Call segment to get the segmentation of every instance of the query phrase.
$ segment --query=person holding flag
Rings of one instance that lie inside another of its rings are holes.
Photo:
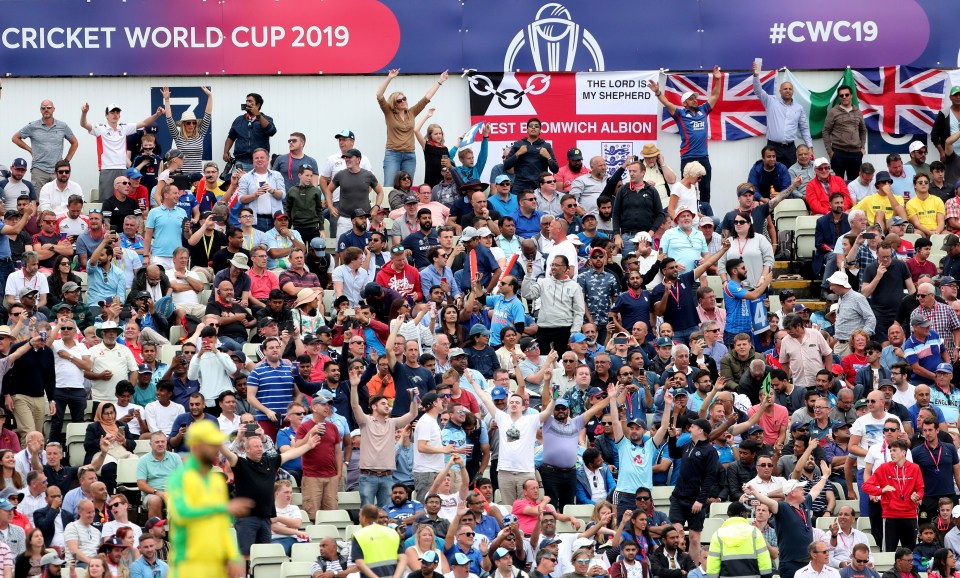
[[[733,347],[735,336],[740,333],[755,334],[765,326],[769,326],[763,300],[766,289],[773,280],[772,273],[768,272],[761,275],[757,287],[748,291],[744,286],[744,282],[747,278],[747,269],[743,260],[739,258],[733,258],[726,261],[725,269],[729,278],[723,286],[724,298],[724,308],[727,313],[727,318],[724,328],[724,342],[727,347]]]
[[[458,139],[458,143],[450,151],[451,162],[455,155],[463,166],[457,168],[464,180],[480,179],[484,170],[488,153],[488,142],[491,129],[488,123],[481,121],[472,126]],[[482,139],[479,153],[475,160],[473,150],[468,148],[461,148],[464,144],[468,146],[474,143],[482,132]],[[451,166],[455,166],[454,162]]]
[[[789,167],[797,162],[795,141],[799,138],[812,149],[813,145],[807,115],[802,106],[793,100],[794,90],[793,83],[785,80],[779,84],[779,98],[771,96],[764,91],[760,82],[761,64],[760,60],[755,60],[753,64],[753,87],[755,95],[760,99],[766,112],[768,145],[774,148],[778,161]]]

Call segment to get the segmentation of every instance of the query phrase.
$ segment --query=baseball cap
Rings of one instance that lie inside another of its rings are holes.
[[[794,490],[800,487],[803,487],[804,483],[798,480],[789,479],[785,482],[782,487],[783,494],[785,496]]]
[[[568,160],[582,160],[583,156],[581,150],[578,148],[572,148],[567,151],[567,156]]]
[[[59,566],[63,566],[67,563],[58,556],[56,552],[48,552],[42,556],[39,562],[39,566],[43,567],[50,565]]]
[[[108,551],[113,548],[125,548],[126,546],[120,538],[113,536],[102,543],[99,548],[97,552],[104,552]]]
[[[273,323],[277,323],[276,319],[272,317],[268,316],[263,316],[258,322],[258,327],[261,328],[265,327]]]
[[[142,177],[142,173],[135,167],[131,167],[126,170],[125,176],[130,179],[136,179]]]
[[[429,564],[433,564],[438,562],[439,558],[436,550],[428,550],[420,555],[419,559],[424,563]]]
[[[118,111],[118,112],[122,111],[121,107],[115,103],[109,103],[105,108],[105,114],[114,111]]]
[[[362,156],[361,152],[357,149],[353,148],[346,150],[340,158],[355,157],[361,158]]]
[[[937,365],[935,373],[947,373],[952,374],[954,373],[952,364],[944,362]]]
[[[480,236],[478,231],[476,228],[468,226],[463,229],[461,233],[460,240],[462,242],[466,242],[474,239]]]
[[[688,212],[695,217],[697,213],[689,207],[685,205],[680,205],[677,209],[675,214],[677,218],[684,212]]]
[[[627,421],[627,425],[636,425],[645,429],[647,429],[647,425],[644,419],[638,418],[634,418]]]
[[[960,238],[955,234],[948,234],[944,240],[942,245],[942,249],[945,250],[957,245],[960,244]]]
[[[307,333],[300,339],[304,345],[308,345],[319,341],[315,334],[311,333]]]
[[[505,174],[502,174],[498,176],[494,179],[495,184],[500,184],[506,182],[511,182],[511,180],[510,176]]]
[[[589,397],[601,395],[604,393],[603,390],[598,387],[591,387],[587,390],[586,395]]]
[[[689,393],[683,386],[678,388],[674,388],[672,391],[675,399],[679,397],[689,397]]]
[[[166,525],[167,521],[165,519],[158,517],[153,517],[148,519],[145,526],[148,530],[158,526]]]
[[[56,312],[60,311],[64,309],[71,310],[72,312],[72,306],[64,302],[62,302],[53,307],[53,311]]]
[[[571,335],[568,342],[575,343],[582,343],[588,340],[587,339],[586,335],[580,332],[578,332]]]
[[[888,378],[881,378],[879,381],[878,385],[878,389],[881,389],[885,387],[889,387],[895,389],[895,386],[892,381]]]
[[[805,422],[799,421],[801,422],[793,422],[790,427],[791,432],[793,432],[805,427],[809,428],[809,422]]]
[[[960,93],[960,86],[953,86],[950,91],[950,96],[952,96],[958,93]]]
[[[335,135],[335,139],[344,138],[348,138],[355,139],[355,135],[353,131],[348,129],[342,129]]]
[[[537,341],[533,337],[525,336],[520,339],[518,343],[521,351],[527,351],[531,349],[537,345]]]
[[[747,429],[746,434],[748,436],[753,435],[764,430],[763,429],[762,427],[758,425],[754,425]]]
[[[690,424],[699,427],[703,431],[704,435],[709,436],[712,430],[712,427],[707,419],[696,419]]]
[[[137,370],[139,374],[152,374],[152,370],[149,364],[145,363],[142,363],[137,366]]]
[[[509,551],[505,548],[499,546],[491,555],[491,561],[495,562],[504,557],[509,555]]]
[[[636,244],[642,241],[652,244],[653,241],[651,236],[645,231],[638,232],[633,238],[632,242]]]
[[[490,394],[492,399],[495,400],[506,399],[508,395],[506,388],[501,386],[497,386],[492,389]]]
[[[482,336],[490,337],[490,331],[483,324],[479,323],[470,328],[469,337]]]
[[[909,146],[909,152],[911,153],[916,151],[927,147],[927,145],[920,141],[913,141]]]
[[[867,406],[867,404],[866,400],[862,399],[855,402],[854,407],[856,409],[858,409],[863,408]]]
[[[538,549],[542,549],[550,545],[562,543],[561,539],[557,537],[544,537],[539,544]]]
[[[554,401],[555,406],[560,406],[569,407],[569,402],[567,399],[560,397],[562,398],[558,398]]]
[[[573,234],[566,236],[566,240],[577,246],[581,246],[583,244],[581,240],[578,235]]]
[[[229,355],[231,358],[245,365],[247,359],[245,353],[241,351],[232,351]]]
[[[454,565],[466,565],[470,564],[470,560],[465,554],[461,552],[457,552],[453,557],[451,563]]]
[[[916,327],[927,328],[932,326],[931,321],[927,318],[921,313],[914,313],[910,318],[910,324],[912,327]]]
[[[39,290],[27,287],[22,287],[18,293],[18,296],[22,298],[23,297],[32,296],[32,298],[36,298],[37,295],[39,295]]]
[[[828,158],[824,157],[820,157],[814,160],[814,167],[818,167],[824,165],[830,165],[830,162]]]
[[[403,204],[418,204],[418,197],[415,195],[410,194],[412,195],[408,195],[403,198]]]
[[[907,221],[901,217],[897,216],[896,216],[891,219],[891,224],[896,226],[901,225],[903,225],[907,223]]]
[[[939,282],[939,286],[942,287],[946,285],[957,285],[957,280],[953,277],[948,275],[942,277]]]
[[[462,348],[451,348],[448,353],[448,357],[452,359],[458,357],[467,355]]]
[[[275,220],[283,218],[289,219],[289,217],[283,210],[279,210],[275,212],[273,216],[274,220]]]
[[[76,283],[71,281],[64,284],[62,288],[62,293],[67,293],[76,291],[80,290],[80,286]]]
[[[673,344],[672,340],[669,337],[664,336],[658,337],[655,341],[655,347],[663,347],[672,346]]]

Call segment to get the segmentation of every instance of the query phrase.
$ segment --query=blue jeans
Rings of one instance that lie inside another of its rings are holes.
[[[258,230],[265,232],[271,230],[274,226],[274,221],[272,217],[264,217],[256,214],[256,222],[253,226]]]
[[[383,168],[384,172],[384,176],[382,184],[387,187],[392,187],[396,173],[402,170],[413,176],[416,170],[416,152],[407,152],[395,151],[387,149],[384,153]]]
[[[699,326],[694,326],[688,329],[680,330],[674,327],[674,340],[689,346],[689,339],[692,334],[699,331]]]
[[[374,476],[361,474],[359,480],[359,492],[362,505],[374,504],[380,507],[384,507],[391,502],[391,497],[392,487],[394,483],[392,476]]]
[[[237,160],[235,166],[244,170],[244,172],[249,172],[253,170],[253,166],[252,162],[250,163],[243,161]]]
[[[273,538],[270,542],[276,544],[280,544],[284,547],[285,555],[289,557],[291,555],[292,545],[298,542],[296,536],[285,536],[278,538]]]
[[[864,469],[858,469],[856,475],[857,485],[857,489],[859,496],[861,516],[869,512],[869,495],[863,491],[862,487],[864,479]]]
[[[218,338],[222,346],[226,349],[230,351],[242,351],[243,347],[243,343],[238,340],[234,338],[223,336],[219,336]]]
[[[14,264],[12,260],[8,259],[4,261],[0,261],[0,287],[5,287],[7,278],[14,272]]]

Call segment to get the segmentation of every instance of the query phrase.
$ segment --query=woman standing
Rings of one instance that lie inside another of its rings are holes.
[[[376,96],[379,105],[384,115],[387,132],[387,137],[383,165],[384,169],[383,182],[393,182],[395,175],[401,169],[412,175],[416,173],[416,160],[414,130],[415,118],[425,107],[448,77],[448,72],[444,71],[421,99],[411,107],[405,95],[399,91],[395,91],[385,98],[384,94],[391,81],[399,75],[399,69],[392,69],[379,87]]]
[[[200,87],[207,99],[204,117],[199,121],[193,111],[187,111],[182,114],[179,123],[173,120],[170,102],[170,88],[165,86],[161,89],[164,105],[167,127],[176,146],[174,147],[183,153],[183,171],[190,173],[200,173],[203,169],[203,154],[204,138],[210,128],[213,103],[212,93],[210,89],[204,86]]]
[[[747,269],[747,277],[745,285],[755,288],[759,286],[761,277],[771,272],[774,265],[774,254],[772,246],[765,237],[755,235],[751,214],[747,212],[738,212],[733,220],[734,226],[734,233],[730,239],[730,247],[717,264],[720,276],[725,284],[728,278],[725,268],[727,259],[742,258]]]

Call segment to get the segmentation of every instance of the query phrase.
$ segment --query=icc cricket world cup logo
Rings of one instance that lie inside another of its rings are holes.
[[[512,71],[516,60],[524,46],[528,43],[535,70],[539,72],[569,72],[574,70],[574,65],[577,54],[581,47],[586,50],[592,60],[594,71],[604,71],[604,58],[600,47],[595,37],[588,31],[572,20],[569,10],[559,3],[547,3],[537,12],[535,21],[516,34],[508,47],[504,60],[504,71]]]

